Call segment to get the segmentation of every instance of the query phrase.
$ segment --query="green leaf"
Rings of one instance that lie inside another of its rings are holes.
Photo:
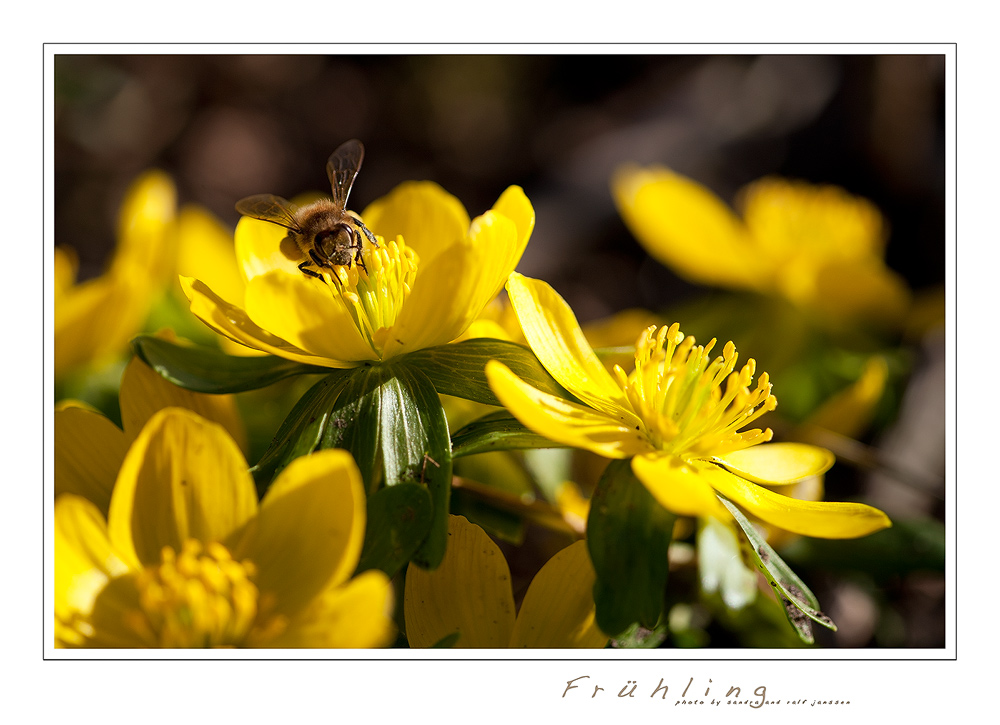
[[[321,379],[301,397],[286,417],[260,461],[250,469],[256,484],[259,497],[262,497],[278,473],[296,458],[314,451],[321,445],[327,426],[339,424],[332,416],[333,407],[346,382],[344,375],[334,374]]]
[[[432,518],[432,504],[430,495],[425,487],[415,483],[404,483],[379,490],[367,499],[367,523],[363,548],[357,571],[361,572],[371,569],[379,569],[392,577],[408,562],[421,543],[425,540],[430,529]]]
[[[764,573],[775,594],[783,605],[787,619],[802,640],[810,644],[814,642],[810,620],[836,631],[836,626],[830,618],[819,610],[819,603],[814,594],[767,543],[760,533],[736,506],[726,498],[717,494],[719,498],[734,517],[750,541],[758,568]]]
[[[597,622],[601,630],[615,637],[636,623],[651,629],[655,628],[664,608],[668,567],[668,550],[676,517],[657,502],[632,472],[629,460],[615,460],[610,463],[599,481],[592,499],[587,525],[588,547],[597,576],[594,591]]]
[[[390,364],[359,367],[347,375],[320,438],[319,448],[346,448],[354,456],[370,495],[382,487],[406,483],[417,483],[427,487],[432,501],[431,527],[427,537],[414,555],[413,561],[424,568],[435,568],[442,559],[447,541],[447,525],[452,473],[452,456],[447,420],[436,391],[427,377],[406,358]]]
[[[447,420],[438,395],[426,376],[402,360],[387,364],[369,364],[328,375],[311,388],[298,402],[286,418],[264,456],[252,470],[261,496],[280,471],[297,457],[321,449],[340,448],[350,451],[357,464],[370,498],[383,488],[410,483],[424,487],[430,498],[429,525],[411,560],[426,568],[435,568],[442,559],[447,541],[447,528],[452,471],[452,458]],[[385,551],[396,552],[396,546],[383,551],[372,549],[371,558],[366,564],[375,567],[394,566],[397,562]],[[404,494],[396,494],[402,498],[384,501],[373,512],[386,517],[406,500]],[[402,521],[393,522],[382,521],[379,526],[398,529],[398,536],[403,537]],[[411,537],[416,529],[406,527],[406,537]]]
[[[197,392],[214,394],[233,393],[261,388],[290,376],[306,374],[342,374],[347,371],[333,371],[329,368],[307,365],[274,356],[233,356],[212,348],[182,345],[152,336],[137,336],[131,343],[136,355],[167,380],[183,388]]]
[[[456,343],[433,347],[412,353],[407,356],[408,363],[417,366],[429,379],[439,393],[463,398],[490,405],[501,405],[488,385],[485,373],[485,364],[493,358],[506,365],[514,374],[538,390],[571,400],[576,399],[559,385],[544,368],[528,347],[511,342],[486,338],[477,338]]]
[[[534,448],[565,448],[563,444],[556,443],[532,431],[523,425],[506,410],[501,410],[484,416],[464,426],[452,436],[453,454],[455,458],[492,451]]]
[[[666,622],[661,622],[655,627],[650,629],[637,624],[632,625],[611,642],[610,646],[614,648],[645,649],[654,649],[659,647],[666,639],[669,633],[669,628]]]

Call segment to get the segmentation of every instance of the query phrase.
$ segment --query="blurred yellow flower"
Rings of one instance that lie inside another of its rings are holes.
[[[762,520],[792,532],[827,538],[847,538],[865,535],[890,525],[888,518],[878,509],[855,503],[801,501],[774,493],[763,486],[788,485],[822,473],[833,464],[833,456],[823,448],[798,443],[765,443],[773,437],[770,429],[741,430],[777,405],[766,373],[760,375],[753,391],[754,360],[736,370],[737,352],[729,342],[720,357],[710,358],[714,340],[704,347],[680,333],[678,325],[647,329],[635,345],[635,369],[627,374],[619,365],[611,375],[590,348],[570,307],[548,284],[513,273],[506,287],[529,345],[548,372],[582,403],[576,403],[541,392],[523,381],[495,359],[485,367],[489,382],[498,399],[526,426],[552,440],[614,459],[630,459],[632,471],[662,506],[680,515],[729,518],[716,493],[721,494]]]
[[[236,253],[246,285],[243,301],[229,301],[201,279],[181,278],[193,312],[214,330],[248,347],[301,362],[333,368],[353,367],[455,340],[465,332],[499,290],[519,260],[534,225],[534,211],[519,187],[509,187],[491,210],[471,221],[459,201],[431,182],[407,182],[368,207],[363,214],[367,226],[382,239],[378,248],[366,243],[363,250],[364,266],[337,267],[337,279],[322,280],[306,275],[279,250],[285,231],[279,226],[244,216],[236,228]]]
[[[71,493],[86,497],[106,516],[113,486],[128,448],[151,417],[160,410],[169,407],[182,407],[223,426],[242,449],[246,452],[247,436],[233,395],[208,395],[185,390],[169,382],[136,357],[126,367],[121,380],[119,402],[123,428],[119,429],[114,423],[86,404],[72,399],[61,401],[56,406],[54,420],[54,494]]]
[[[141,330],[155,300],[162,292],[167,282],[170,268],[164,261],[171,259],[172,227],[176,211],[176,191],[170,178],[161,172],[151,171],[140,176],[129,188],[119,214],[117,245],[107,270],[100,276],[77,284],[77,257],[70,248],[56,248],[54,263],[54,353],[55,375],[57,380],[73,369],[87,365],[100,365],[123,354],[131,338]]]
[[[769,177],[750,184],[741,193],[742,220],[709,189],[666,168],[626,166],[618,170],[612,180],[612,191],[621,215],[634,235],[653,257],[683,277],[697,283],[758,292],[778,296],[833,323],[868,322],[885,325],[901,324],[911,296],[905,282],[884,264],[884,250],[887,234],[885,222],[874,204],[834,186],[821,186]]]
[[[234,303],[242,303],[244,294],[244,282],[236,255],[232,229],[224,225],[213,215],[201,207],[189,205],[181,209],[176,222],[177,250],[176,271],[180,276],[197,277],[209,285],[221,298]]]
[[[260,505],[243,455],[223,428],[181,408],[167,408],[153,415],[127,451],[111,495],[107,516],[89,499],[66,492],[55,503],[55,613],[57,646],[166,648],[179,647],[367,647],[388,645],[393,637],[391,584],[383,573],[371,570],[351,579],[360,555],[365,529],[365,496],[358,468],[348,452],[332,449],[297,459],[280,473]]]
[[[875,409],[884,391],[889,374],[887,362],[883,357],[876,355],[868,358],[858,379],[823,402],[821,406],[811,414],[808,420],[801,427],[806,433],[810,429],[820,428],[844,437],[856,438],[866,430],[875,414]]]
[[[458,516],[449,516],[449,545],[441,565],[432,572],[410,565],[407,571],[404,598],[404,614],[407,638],[411,648],[432,647],[454,633],[459,635],[453,646],[460,648],[600,648],[606,645],[608,638],[597,628],[592,591],[596,576],[584,541],[579,541],[560,551],[545,564],[532,581],[516,616],[509,568],[501,551],[481,528]]]
[[[208,211],[196,205],[188,205],[181,209],[176,222],[177,253],[174,291],[186,305],[187,299],[177,276],[197,278],[212,289],[218,296],[229,303],[239,306],[243,304],[246,286],[235,251],[233,232]],[[216,335],[216,339],[221,349],[230,355],[259,355],[264,353],[237,343],[223,335]]]

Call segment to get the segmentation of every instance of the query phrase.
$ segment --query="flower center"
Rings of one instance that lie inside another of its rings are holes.
[[[335,297],[345,306],[358,328],[374,351],[381,354],[388,333],[411,290],[417,271],[419,259],[415,251],[406,246],[401,236],[394,241],[388,242],[382,241],[378,247],[366,242],[363,246],[362,255],[365,265],[337,266],[334,273],[336,278],[329,287]]]
[[[773,431],[756,429],[743,432],[736,432],[776,406],[767,373],[761,373],[754,391],[749,388],[755,371],[755,362],[752,358],[737,372],[735,368],[738,356],[733,342],[726,343],[722,355],[712,359],[710,353],[715,344],[715,338],[706,346],[695,345],[694,337],[682,335],[676,322],[668,328],[652,326],[643,332],[636,344],[634,372],[627,375],[619,365],[614,368],[617,379],[633,408],[642,421],[651,444],[664,451],[683,458],[697,458],[728,453],[770,440]]]
[[[252,580],[256,573],[254,565],[248,561],[237,562],[223,545],[216,543],[205,545],[195,540],[186,540],[179,554],[168,546],[163,548],[160,565],[146,567],[137,577],[139,609],[125,613],[125,624],[141,635],[144,639],[164,648],[230,647],[246,645],[249,635],[259,635],[261,619],[270,619],[273,625],[277,618],[264,616],[268,607]]]

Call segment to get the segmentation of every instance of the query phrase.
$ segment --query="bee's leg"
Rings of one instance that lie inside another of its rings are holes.
[[[322,275],[311,269],[308,269],[307,266],[313,263],[311,260],[307,260],[298,265],[298,269],[307,275],[315,278],[319,279],[325,283],[326,281]]]
[[[355,252],[354,259],[358,266],[367,273],[367,269],[362,256],[362,248],[359,239],[359,243],[357,247]]]
[[[366,227],[362,221],[354,217],[351,217],[351,221],[364,233],[367,238],[375,247],[379,246],[376,238],[372,232]]]

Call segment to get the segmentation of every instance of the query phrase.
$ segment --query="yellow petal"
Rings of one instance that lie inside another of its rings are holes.
[[[140,175],[129,188],[119,211],[118,228],[118,244],[110,267],[115,273],[134,274],[142,277],[146,286],[162,289],[175,267],[176,251],[172,225],[176,214],[176,189],[171,178],[163,172],[154,170]]]
[[[623,391],[590,347],[571,308],[547,283],[514,273],[508,278],[507,289],[528,344],[546,369],[564,387],[586,403],[633,427],[640,422],[631,410]]]
[[[522,381],[500,362],[493,360],[487,363],[485,370],[491,389],[504,406],[525,426],[555,442],[591,451],[608,458],[625,458],[652,450],[650,444],[636,428],[600,411],[547,394]]]
[[[332,360],[306,352],[262,328],[252,321],[244,310],[225,301],[199,280],[180,277],[181,286],[190,303],[191,311],[206,324],[217,332],[236,342],[251,348],[299,362],[329,367],[348,367],[352,364]]]
[[[128,447],[128,440],[125,434],[100,413],[76,401],[65,401],[57,405],[54,418],[54,484],[56,497],[64,493],[77,494],[94,504],[103,516],[107,516],[112,489]]]
[[[238,223],[235,232],[235,255],[238,262],[237,268],[245,282],[272,271],[279,270],[292,274],[301,276],[297,261],[288,258],[281,250],[281,243],[288,233],[286,229],[275,224],[243,216]],[[232,300],[237,303],[243,300]]]
[[[829,319],[849,323],[866,322],[877,326],[892,327],[901,324],[909,308],[911,298],[909,290],[904,280],[874,256],[863,259],[829,263],[819,269],[816,277],[814,295],[809,301],[810,306],[817,309]]]
[[[632,458],[632,470],[647,489],[663,507],[676,514],[684,516],[711,516],[725,520],[728,514],[712,490],[711,477],[716,467],[700,462],[686,463],[672,456],[649,454]]]
[[[143,616],[138,583],[139,572],[132,571],[110,581],[99,593],[95,600],[89,622],[93,629],[93,635],[89,637],[86,646],[100,648],[157,648],[163,646],[158,636],[150,627]]]
[[[232,232],[206,210],[199,207],[191,206],[183,208],[177,220],[178,253],[177,271],[180,275],[200,279],[226,301],[238,305],[244,304],[245,283],[237,261]]]
[[[61,377],[72,368],[88,363],[101,364],[125,352],[129,339],[139,332],[149,312],[153,300],[161,291],[174,265],[175,253],[172,248],[172,228],[175,211],[175,190],[171,179],[160,171],[142,174],[129,188],[120,210],[118,243],[107,272],[76,286],[71,286],[75,263],[62,252],[57,255],[57,288],[54,322],[55,341],[54,356],[56,378]]]
[[[138,358],[133,358],[126,367],[122,377],[120,396],[121,415],[125,436],[130,440],[135,438],[149,419],[158,411],[171,406],[184,408],[224,427],[245,453],[247,449],[246,431],[239,414],[234,396],[202,394],[186,390],[169,382]]]
[[[246,293],[246,312],[255,323],[302,350],[327,360],[326,365],[330,367],[346,367],[356,362],[377,359],[377,355],[361,334],[348,309],[327,284],[304,275],[297,271],[292,275],[282,271],[273,271],[255,277],[248,282]]]
[[[807,478],[797,483],[782,488],[780,494],[805,501],[821,501],[824,496],[824,476],[821,475]],[[767,542],[775,549],[780,549],[800,537],[799,535],[791,533],[772,525],[765,524],[758,519],[754,518],[755,523],[759,524],[766,535]]]
[[[330,588],[314,599],[304,611],[292,619],[286,631],[276,639],[262,642],[262,646],[284,648],[371,648],[388,646],[395,640],[396,628],[392,618],[393,592],[391,582],[382,571],[370,570],[359,575],[343,586]]]
[[[798,256],[832,260],[860,259],[866,257],[881,257],[886,237],[883,219],[879,211],[870,201],[850,194],[838,187],[830,185],[818,185],[772,177],[768,177],[749,184],[740,193],[745,223],[759,247],[773,255],[775,259],[787,259]]]
[[[609,638],[599,630],[596,624],[596,609],[593,597],[593,586],[597,578],[584,541],[578,541],[559,552],[546,563],[531,582],[516,620],[510,646],[528,648],[603,648]]]
[[[612,181],[612,191],[619,210],[626,224],[650,255],[686,279],[698,283],[745,289],[755,289],[766,283],[771,271],[768,264],[754,248],[746,229],[729,207],[704,186],[662,167],[641,168],[628,166],[617,170]]]
[[[501,288],[517,261],[518,231],[511,219],[494,212],[488,212],[473,222],[467,239],[451,246],[427,265],[423,258],[411,292],[392,327],[384,349],[385,358],[455,340],[475,321]]]
[[[179,552],[184,541],[191,538],[204,542],[223,541],[257,513],[257,498],[254,484],[239,448],[223,428],[189,411],[178,408],[167,408],[155,414],[142,430],[128,451],[115,484],[109,511],[109,534],[114,545],[130,563],[154,564],[160,562],[162,548],[168,545]]]
[[[437,184],[429,181],[409,181],[401,184],[388,194],[372,203],[363,212],[362,219],[373,233],[387,239],[394,239],[399,235],[417,252],[423,265],[427,265],[444,250],[465,238],[468,232],[470,221],[468,214],[460,201]]]
[[[735,474],[750,481],[768,485],[791,484],[824,473],[835,463],[835,456],[828,450],[815,446],[802,443],[783,442],[761,444],[712,458]]]
[[[428,648],[454,632],[460,633],[456,648],[493,648],[508,647],[514,626],[515,616],[509,568],[501,551],[482,529],[462,517],[450,516],[447,549],[441,565],[435,571],[426,571],[411,564],[407,570],[404,598],[404,612],[407,638],[411,648]]]
[[[78,496],[67,494],[57,497],[54,513],[54,602],[57,627],[56,635],[61,644],[78,645],[83,643],[83,635],[77,621],[91,612],[95,599],[111,578],[127,572],[127,567],[115,553],[108,536],[107,527],[104,517],[94,504]]]
[[[515,340],[507,330],[497,321],[485,319],[476,319],[459,338],[463,340],[467,339],[488,338],[496,339],[515,342],[522,342],[524,341]]]
[[[140,331],[152,305],[152,299],[156,291],[142,274],[109,272],[65,291],[56,301],[54,313],[54,358],[55,374],[58,379],[75,367],[90,363],[99,365],[125,353],[129,340]]]
[[[866,362],[863,370],[857,381],[837,393],[823,403],[821,407],[808,418],[807,425],[814,426],[851,438],[856,438],[865,431],[872,419],[876,405],[881,398],[888,376],[888,365],[882,356],[872,356]]]
[[[892,525],[889,518],[879,510],[863,504],[846,502],[820,502],[802,501],[775,493],[718,468],[720,475],[713,477],[711,484],[720,493],[761,520],[791,532],[808,536],[836,539],[861,537]]]
[[[289,615],[298,612],[323,590],[347,580],[356,567],[363,542],[366,518],[365,497],[360,474],[348,451],[329,449],[296,459],[280,473],[264,498],[257,519],[244,531],[234,552],[234,558],[249,558],[259,570],[256,583],[262,592],[270,592],[277,597],[277,611]]]
[[[504,287],[510,274],[514,271],[522,255],[533,225],[533,215],[528,219],[523,218],[534,211],[519,208],[515,202],[519,198],[517,192],[511,192],[506,195],[508,207],[520,217],[515,220],[493,209],[473,220],[469,232],[467,243],[477,251],[476,260],[473,264],[480,269],[479,275],[482,281],[476,286],[476,294],[469,304],[475,311],[476,318]]]
[[[535,213],[532,205],[520,186],[509,186],[501,195],[492,208],[513,221],[516,225],[518,242],[512,253],[515,263],[511,267],[511,271],[516,266],[516,261],[520,259],[529,240],[535,224]]]
[[[492,338],[526,344],[517,316],[505,292],[493,298],[486,306],[477,318],[459,339]]]

